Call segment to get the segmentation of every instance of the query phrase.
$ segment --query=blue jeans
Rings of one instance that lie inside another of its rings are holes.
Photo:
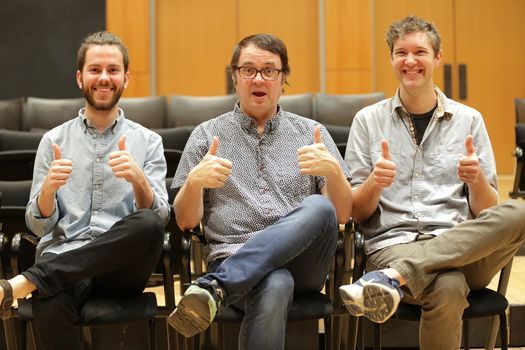
[[[334,207],[328,199],[320,195],[310,195],[298,207],[274,224],[266,228],[246,242],[244,246],[236,253],[226,259],[213,261],[208,267],[209,273],[195,281],[204,288],[214,279],[224,291],[223,307],[231,305],[244,311],[245,315],[241,328],[239,340],[239,349],[283,349],[287,316],[294,294],[321,290],[324,284],[336,249],[338,228]]]

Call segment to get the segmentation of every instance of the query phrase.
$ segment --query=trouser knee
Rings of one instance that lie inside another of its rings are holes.
[[[464,309],[468,306],[467,298],[469,290],[465,277],[460,271],[453,270],[438,274],[433,282],[426,288],[421,297],[423,302],[423,308],[427,310],[432,310],[449,313],[458,314],[462,314]]]

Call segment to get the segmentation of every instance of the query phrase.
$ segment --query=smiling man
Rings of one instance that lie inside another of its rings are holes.
[[[387,34],[391,64],[400,86],[395,96],[365,108],[356,115],[352,125],[345,158],[352,171],[353,201],[353,217],[364,234],[368,273],[355,283],[340,287],[341,295],[350,313],[356,316],[365,316],[375,322],[384,322],[395,312],[400,300],[422,305],[420,328],[420,348],[450,350],[460,348],[463,310],[467,307],[468,291],[483,288],[510,261],[525,239],[525,206],[515,200],[497,206],[496,171],[493,152],[482,117],[478,111],[447,98],[433,83],[433,75],[442,60],[441,40],[435,26],[413,15],[391,25]]]
[[[140,294],[160,257],[163,240],[163,227],[169,218],[169,204],[165,185],[166,165],[160,136],[125,118],[124,113],[117,104],[129,80],[127,49],[118,37],[108,32],[99,32],[86,37],[78,52],[77,84],[86,97],[86,107],[80,110],[78,116],[44,134],[37,151],[32,189],[26,212],[26,221],[30,229],[40,237],[35,265],[9,281],[0,280],[0,311],[6,313],[15,299],[23,298],[32,292],[33,327],[39,349],[82,349],[81,330],[75,324],[79,309],[90,296],[123,296]]]
[[[286,47],[281,40],[271,35],[257,34],[242,39],[234,50],[230,68],[238,99],[233,111],[210,120],[196,127],[188,141],[171,187],[177,192],[174,202],[177,223],[181,229],[190,229],[202,222],[207,240],[206,257],[209,273],[198,279],[190,286],[176,309],[168,318],[168,322],[187,338],[207,329],[217,313],[229,305],[245,311],[239,341],[239,349],[283,349],[287,314],[295,293],[322,290],[336,247],[338,223],[345,223],[350,219],[352,198],[348,171],[338,150],[325,128],[314,121],[285,111],[277,104],[290,71]]]

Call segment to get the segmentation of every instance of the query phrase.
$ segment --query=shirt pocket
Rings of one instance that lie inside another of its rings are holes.
[[[459,142],[447,144],[439,144],[433,147],[431,153],[432,160],[431,165],[432,163],[431,173],[435,178],[436,183],[444,185],[447,184],[455,184],[460,181],[457,175],[457,168],[459,160],[463,156],[465,151],[463,143]]]

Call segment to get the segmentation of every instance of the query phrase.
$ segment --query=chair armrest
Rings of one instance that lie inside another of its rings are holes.
[[[345,311],[343,303],[339,293],[339,287],[345,283],[346,252],[349,247],[346,246],[346,242],[348,242],[347,235],[351,234],[351,222],[348,222],[343,229],[338,229],[338,234],[337,245],[334,258],[333,286],[330,286],[330,281],[328,278],[325,290],[328,296],[333,302],[334,314],[343,314]]]
[[[175,308],[174,274],[174,265],[177,260],[176,254],[176,250],[175,235],[170,232],[165,232],[164,235],[163,247],[161,259],[162,259],[163,289],[164,288],[165,301],[166,307],[170,310]]]
[[[353,272],[352,281],[356,281],[362,276],[365,269],[366,261],[365,247],[365,243],[364,236],[360,230],[359,232],[359,226],[354,223],[353,231],[354,235],[354,265]]]
[[[39,238],[34,235],[30,233],[16,233],[12,240],[11,247],[10,259],[10,263],[13,275],[18,275],[29,267],[33,265],[35,261],[36,249],[37,243],[38,245]]]

